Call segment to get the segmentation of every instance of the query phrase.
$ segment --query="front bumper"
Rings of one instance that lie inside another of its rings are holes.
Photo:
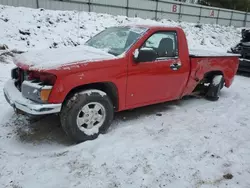
[[[26,113],[26,114],[35,115],[42,115],[49,114],[58,113],[62,110],[61,109],[62,104],[40,104],[32,101],[23,97],[21,92],[15,87],[14,80],[10,80],[6,82],[3,91],[4,89],[4,94],[7,101],[12,107]]]

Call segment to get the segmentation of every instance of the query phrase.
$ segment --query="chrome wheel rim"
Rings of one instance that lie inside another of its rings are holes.
[[[83,106],[81,110],[79,112],[77,116],[77,125],[79,129],[89,135],[93,134],[94,133],[98,133],[99,131],[99,129],[103,124],[105,120],[106,116],[106,111],[103,105],[97,102],[92,102]]]

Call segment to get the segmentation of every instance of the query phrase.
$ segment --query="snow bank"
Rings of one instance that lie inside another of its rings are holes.
[[[205,48],[214,49],[214,48],[225,51],[237,43],[240,39],[240,30],[233,27],[206,24],[198,25],[194,23],[176,22],[164,19],[157,22],[149,19],[133,18],[128,18],[124,16],[114,16],[106,14],[100,14],[84,12],[68,11],[56,11],[40,9],[18,8],[0,5],[0,35],[1,41],[0,43],[8,45],[10,49],[16,48],[20,50],[24,50],[50,48],[55,48],[65,46],[75,46],[79,44],[82,44],[92,36],[109,26],[129,24],[163,24],[167,26],[179,26],[183,28],[186,33],[190,48]]]

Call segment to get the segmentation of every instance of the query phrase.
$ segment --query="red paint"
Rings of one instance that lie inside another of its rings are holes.
[[[112,82],[116,87],[118,92],[119,106],[118,112],[119,111],[142,106],[178,99],[186,95],[191,94],[198,83],[197,80],[202,80],[205,73],[212,71],[221,71],[224,76],[226,87],[230,87],[237,70],[239,62],[238,57],[208,57],[190,58],[189,55],[186,37],[182,29],[178,28],[159,27],[147,26],[149,29],[140,40],[137,41],[125,55],[123,58],[121,58],[99,62],[94,62],[86,64],[68,65],[67,69],[59,68],[61,69],[42,70],[40,71],[54,74],[57,78],[55,84],[49,98],[49,103],[62,103],[71,90],[77,87],[87,84],[103,82]],[[177,60],[171,59],[166,61],[139,63],[135,63],[133,57],[134,51],[142,45],[146,39],[154,33],[159,31],[174,31],[177,33],[179,58]],[[182,67],[178,71],[173,71],[169,66],[175,61],[179,61],[182,63]],[[28,68],[19,63],[18,65],[23,68]]]
[[[177,5],[176,4],[172,6],[172,12],[176,13],[177,11]]]
[[[211,10],[210,15],[212,17],[214,17],[214,10]]]
[[[207,72],[216,71],[221,71],[223,74],[225,81],[225,85],[226,87],[230,87],[233,81],[235,75],[237,71],[239,63],[238,57],[207,57],[205,58],[191,58],[191,63],[192,67],[191,71],[190,78],[184,92],[183,92],[182,96],[188,95],[189,94],[193,91],[197,84],[198,83],[194,80],[196,79],[201,80],[203,77]]]

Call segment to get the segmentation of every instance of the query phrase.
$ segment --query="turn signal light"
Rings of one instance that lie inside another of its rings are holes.
[[[51,89],[42,89],[40,93],[40,97],[42,101],[47,102],[49,98],[50,92],[51,94]]]

